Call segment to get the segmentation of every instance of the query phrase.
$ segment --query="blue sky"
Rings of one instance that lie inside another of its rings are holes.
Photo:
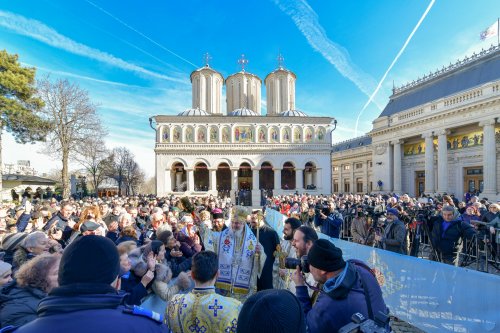
[[[237,61],[242,53],[250,60],[246,70],[263,78],[276,67],[278,51],[284,55],[286,67],[297,74],[296,106],[310,115],[336,117],[339,123],[333,141],[342,141],[367,132],[388,101],[393,83],[399,86],[496,42],[496,38],[484,41],[479,40],[479,33],[495,22],[500,13],[499,0],[443,0],[318,1],[279,0],[261,1],[129,1],[80,0],[68,1],[44,0],[34,1],[19,0],[0,2],[0,48],[19,54],[21,62],[38,68],[38,75],[50,74],[52,78],[67,78],[89,91],[92,100],[99,105],[98,111],[109,134],[106,140],[108,147],[126,146],[135,154],[139,163],[149,176],[154,175],[154,133],[147,124],[149,116],[159,114],[176,114],[191,106],[191,88],[188,75],[203,64],[203,53],[208,52],[212,56],[211,66],[227,76],[239,70]],[[41,145],[16,145],[9,135],[4,135],[4,163],[13,162],[19,159],[30,159],[35,168],[42,172],[61,166],[59,162],[39,154]],[[356,121],[359,115],[359,123],[356,132]]]

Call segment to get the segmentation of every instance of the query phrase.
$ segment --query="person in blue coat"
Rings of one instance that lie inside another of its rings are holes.
[[[321,232],[326,235],[333,238],[339,238],[343,222],[343,217],[336,209],[335,203],[332,201],[328,203],[327,208],[323,208],[319,210],[315,217],[315,223],[317,227],[320,227]]]
[[[127,333],[131,332],[146,333],[169,332],[168,328],[164,325],[161,316],[137,307],[132,308],[122,305],[124,295],[118,293],[120,268],[118,251],[112,241],[102,236],[89,235],[78,239],[69,245],[65,250],[62,256],[58,274],[59,287],[52,290],[47,297],[40,302],[38,309],[38,318],[14,331],[18,333],[64,333],[68,332],[77,333]]]
[[[344,326],[350,323],[352,315],[359,312],[366,318],[374,319],[381,311],[384,315],[388,315],[388,310],[383,299],[381,289],[375,277],[364,263],[352,260],[345,262],[342,257],[342,251],[329,241],[324,239],[315,241],[308,253],[310,272],[316,281],[322,285],[319,295],[314,305],[309,295],[302,273],[298,266],[292,278],[296,286],[296,295],[300,302],[305,315],[308,332],[313,333],[334,333]]]

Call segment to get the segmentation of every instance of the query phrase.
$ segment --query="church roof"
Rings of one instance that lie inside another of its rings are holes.
[[[190,74],[190,79],[192,83],[192,78],[193,74],[198,72],[205,71],[210,71],[220,75],[223,78],[222,74],[219,72],[215,70],[208,65],[206,65],[202,67],[195,70]]]
[[[178,114],[178,116],[209,116],[210,114],[203,110],[199,108],[190,108],[192,109],[188,109]]]
[[[256,78],[260,81],[262,81],[258,76],[249,72],[243,70],[236,73],[229,75],[225,80],[226,83],[228,79],[234,76],[240,75],[247,76],[251,76]]]
[[[57,183],[54,180],[31,175],[9,174],[5,174],[3,175],[2,176],[2,180],[5,181],[19,181],[25,183],[32,183],[41,184],[54,185]]]
[[[264,80],[265,82],[269,76],[270,75],[275,74],[281,72],[285,72],[290,74],[295,78],[296,78],[296,74],[293,72],[283,67],[278,67],[267,75],[266,76]]]
[[[332,149],[333,153],[347,150],[369,145],[372,143],[372,139],[370,136],[364,135],[366,136],[359,137],[345,141],[332,145]]]
[[[479,86],[486,83],[500,79],[500,46],[493,46],[489,49],[481,52],[463,60],[430,74],[422,79],[419,79],[398,89],[394,89],[394,93],[390,98],[389,102],[379,117],[390,116],[402,111],[448,96]]]
[[[288,111],[284,111],[278,114],[278,116],[285,117],[307,117],[307,114],[302,111],[298,110],[286,110]]]
[[[247,108],[238,108],[240,109],[236,109],[228,113],[227,116],[258,116],[258,114],[254,111]]]

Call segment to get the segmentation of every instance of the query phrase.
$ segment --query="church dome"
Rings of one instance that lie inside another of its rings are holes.
[[[178,116],[209,116],[209,114],[205,111],[199,108],[190,108],[192,109],[188,109],[178,114]]]
[[[279,116],[284,117],[307,117],[307,114],[302,111],[298,110],[286,110],[288,111],[284,111],[280,113],[279,112]]]
[[[228,113],[227,116],[258,116],[258,114],[254,111],[247,108],[238,108],[240,109],[236,109]]]

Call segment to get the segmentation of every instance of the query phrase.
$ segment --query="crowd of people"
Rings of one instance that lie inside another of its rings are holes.
[[[462,203],[451,197],[413,199],[407,196],[375,195],[297,195],[268,197],[262,210],[234,206],[230,198],[164,197],[146,196],[57,200],[53,198],[43,200],[24,197],[22,202],[6,204],[0,207],[1,256],[0,267],[0,326],[3,331],[42,332],[90,331],[95,332],[256,332],[335,332],[350,323],[352,314],[359,313],[386,329],[388,312],[375,276],[363,262],[343,259],[342,251],[330,242],[319,238],[318,231],[333,238],[346,238],[361,245],[376,246],[399,253],[411,253],[420,225],[425,226],[436,260],[451,264],[460,239],[471,239],[482,229],[492,235],[492,245],[499,244],[499,206],[473,197]],[[266,209],[275,209],[287,216],[281,236],[264,222]]]

